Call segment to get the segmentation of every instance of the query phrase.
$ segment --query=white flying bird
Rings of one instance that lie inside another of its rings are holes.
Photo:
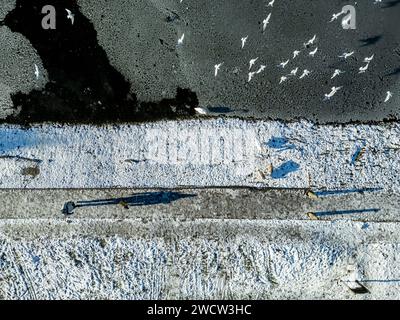
[[[299,50],[295,50],[293,53],[293,59],[295,59],[300,53],[300,51]]]
[[[69,9],[65,9],[67,13],[67,19],[70,19],[73,26],[74,22],[74,16],[75,16]]]
[[[296,76],[299,68],[298,67],[296,68],[292,70],[291,69],[290,75],[292,76]]]
[[[345,73],[346,72],[339,70],[341,69],[335,69],[335,70],[331,78],[332,79],[333,79],[341,74]]]
[[[367,70],[369,66],[369,61],[366,66],[362,67],[359,68],[359,73],[362,74],[360,73],[365,73]]]
[[[336,13],[333,14],[331,19],[330,22],[332,22],[336,20],[343,14],[344,14],[344,11],[340,11],[342,12]]]
[[[194,109],[198,114],[202,115],[206,115],[208,114],[207,110],[203,108],[198,107]]]
[[[374,53],[372,56],[364,58],[364,62],[367,63],[371,62],[374,58]]]
[[[275,0],[271,0],[268,4],[267,7],[273,7]]]
[[[331,91],[329,94],[325,94],[324,96],[324,100],[329,100],[343,87],[333,87],[332,86]]]
[[[285,68],[286,66],[289,62],[289,60],[288,60],[284,62],[282,62],[277,66],[280,67]]]
[[[314,57],[318,50],[318,47],[316,47],[313,51],[309,52],[309,55],[313,57]]]
[[[271,17],[271,13],[269,13],[269,14],[263,21],[263,32],[265,31],[267,26],[269,23]]]
[[[261,65],[256,73],[258,74],[265,70],[266,66],[265,65]]]
[[[251,70],[251,69],[258,59],[258,56],[257,58],[251,59],[249,62],[249,70]]]
[[[307,47],[309,45],[313,45],[316,39],[316,35],[314,35],[313,38],[311,38],[308,42],[304,43],[304,46]]]
[[[381,3],[382,3],[382,0],[375,0],[374,3],[374,4]]]
[[[280,84],[284,82],[288,79],[286,76],[282,76],[280,79]]]
[[[302,74],[299,78],[300,79],[302,79],[307,76],[311,73],[309,70],[305,69]]]
[[[355,52],[353,50],[352,52],[348,52],[347,54],[347,52],[342,54],[343,55],[337,56],[340,58],[346,59],[345,60],[353,55],[354,55]]]
[[[257,72],[249,72],[248,77],[248,82],[250,82],[256,73]]]
[[[219,63],[221,64],[217,64],[214,66],[215,70],[215,76],[216,78],[220,69],[223,64],[224,63]]]
[[[248,37],[248,36],[241,38],[241,48],[243,49],[247,41]]]
[[[393,94],[389,91],[387,91],[385,101],[384,100],[385,103],[389,101],[393,96]]]
[[[183,43],[185,37],[185,34],[183,32],[182,36],[178,39],[178,45],[184,44]]]
[[[37,65],[35,63],[34,67],[35,65],[35,73],[34,73],[36,77],[37,80],[39,77],[39,69]]]

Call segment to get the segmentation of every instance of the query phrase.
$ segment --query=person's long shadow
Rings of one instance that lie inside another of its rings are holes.
[[[163,191],[159,192],[152,192],[136,193],[129,197],[114,198],[82,201],[77,201],[75,208],[84,207],[104,206],[109,205],[123,205],[127,209],[131,206],[144,206],[162,204],[169,204],[175,201],[186,198],[196,197],[196,194],[188,194],[177,192],[168,192]]]

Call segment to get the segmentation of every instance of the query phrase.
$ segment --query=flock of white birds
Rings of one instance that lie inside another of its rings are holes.
[[[277,67],[285,69],[291,60],[295,60],[302,52],[304,50],[311,47],[307,54],[313,59],[318,53],[320,49],[316,45],[318,38],[316,34],[310,39],[303,44],[304,48],[301,50],[294,50],[292,57],[278,64]],[[247,81],[249,82],[257,75],[263,72],[267,66],[261,63],[258,69],[253,69],[260,57],[250,59],[249,63],[249,67]],[[279,80],[279,84],[282,84],[291,78],[296,77],[299,72],[299,67],[296,67],[287,74],[282,75]],[[359,67],[359,74],[366,73],[375,56],[374,54],[369,57],[365,57],[363,61],[364,65]],[[343,88],[340,86],[333,86],[329,93],[324,93],[323,100],[326,101],[332,99],[338,91]],[[267,28],[272,16],[272,12],[270,12],[262,22],[262,32],[266,32]],[[347,13],[343,10],[338,13],[334,13],[328,22],[330,23],[340,19],[338,18]],[[214,65],[214,77],[218,76],[224,63],[223,61]],[[346,60],[354,55],[355,51],[345,52],[337,57],[341,59]],[[249,35],[247,35],[240,38],[241,49],[244,49],[249,39]],[[313,72],[305,68],[297,78],[302,79],[308,76]],[[330,79],[332,80],[346,72],[339,69],[335,69]],[[393,93],[387,90],[384,102],[385,104],[393,97]],[[348,24],[352,17],[350,13],[341,21],[342,25]],[[178,45],[183,45],[185,35],[184,32],[178,40]],[[266,6],[273,8],[276,0],[271,0]],[[201,114],[206,114],[206,111],[198,108],[198,112]],[[382,3],[382,0],[374,0],[374,4]],[[180,0],[181,4],[184,0]]]
[[[250,59],[249,63],[248,76],[247,81],[249,82],[257,75],[263,72],[267,66],[261,63],[258,69],[253,69],[260,57]],[[309,49],[308,56],[314,58],[317,54],[319,49],[316,43],[318,39],[316,34],[313,37],[303,44],[305,50],[310,47],[314,47],[313,49]],[[282,75],[279,80],[279,85],[285,82],[290,78],[297,77],[299,70],[298,66],[286,74]],[[363,61],[366,64],[359,67],[359,74],[366,73],[375,56],[374,54],[369,57],[365,57]],[[302,52],[302,50],[294,50],[292,57],[278,64],[277,67],[285,69],[291,60],[295,60]],[[323,101],[330,100],[342,87],[333,86],[330,92],[324,94]],[[272,16],[272,12],[270,12],[262,22],[262,32],[266,32],[267,28]],[[218,76],[224,63],[223,61],[214,65],[214,77]],[[345,52],[337,57],[346,60],[355,54],[355,50],[350,52]],[[346,72],[339,69],[335,69],[333,74],[330,79],[332,80]],[[345,14],[343,10],[338,13],[333,14],[329,22],[330,23],[336,20],[341,16]],[[71,20],[73,26],[75,17],[73,13],[69,9],[65,9],[67,13],[67,19]],[[240,39],[241,49],[245,47],[249,38],[248,34]],[[310,75],[312,71],[305,69],[300,74],[299,79],[302,79]],[[176,42],[180,46],[184,45],[185,33],[182,33]],[[393,93],[387,90],[384,102],[386,103],[393,97]],[[38,66],[35,63],[35,70],[34,72],[37,79],[39,79],[40,74]],[[343,25],[347,24],[351,18],[350,14],[341,21]],[[266,6],[273,8],[276,0],[271,0]],[[382,0],[374,0],[374,4],[382,3]],[[198,113],[205,113],[198,108]],[[184,0],[180,0],[181,4]]]

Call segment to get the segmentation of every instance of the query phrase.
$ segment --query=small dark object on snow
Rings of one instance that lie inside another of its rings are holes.
[[[349,286],[350,289],[353,293],[358,294],[366,294],[371,292],[362,284],[358,281],[355,281],[353,286]]]
[[[119,205],[120,205],[125,209],[129,209],[129,205],[124,201],[121,200],[119,203]]]
[[[62,213],[65,215],[70,215],[74,214],[74,210],[76,207],[75,203],[71,201],[65,203],[63,209],[62,208]]]

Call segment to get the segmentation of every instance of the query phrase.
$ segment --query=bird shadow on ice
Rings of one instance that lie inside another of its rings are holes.
[[[289,140],[287,138],[281,137],[272,137],[265,145],[270,148],[279,150],[280,151],[295,149],[297,147],[293,144],[289,144]]]
[[[400,4],[400,0],[394,0],[390,1],[385,1],[381,7],[381,8],[385,9],[387,8],[391,8],[396,6]]]
[[[274,168],[272,171],[271,176],[273,179],[281,179],[285,178],[291,173],[295,172],[299,170],[300,166],[299,164],[291,160],[284,163],[280,166],[278,168]]]
[[[43,143],[39,137],[32,130],[28,130],[20,128],[0,127],[0,155],[3,155],[8,152],[12,151],[16,151]]]
[[[220,106],[218,107],[208,107],[208,110],[212,113],[219,113],[224,114],[233,112],[234,111],[230,108],[228,107],[224,107]]]
[[[169,204],[180,199],[196,197],[196,194],[188,194],[177,192],[152,192],[136,193],[131,196],[127,197],[117,198],[103,199],[83,201],[77,201],[75,208],[84,207],[104,206],[109,205],[122,205],[124,208],[129,209],[129,206],[142,206],[162,204]]]
[[[391,76],[400,75],[400,66],[396,68],[392,71],[386,74],[385,76]]]
[[[378,36],[369,37],[369,38],[360,39],[359,41],[363,43],[360,46],[362,47],[374,45],[380,41],[383,37],[382,35],[378,35]]]

